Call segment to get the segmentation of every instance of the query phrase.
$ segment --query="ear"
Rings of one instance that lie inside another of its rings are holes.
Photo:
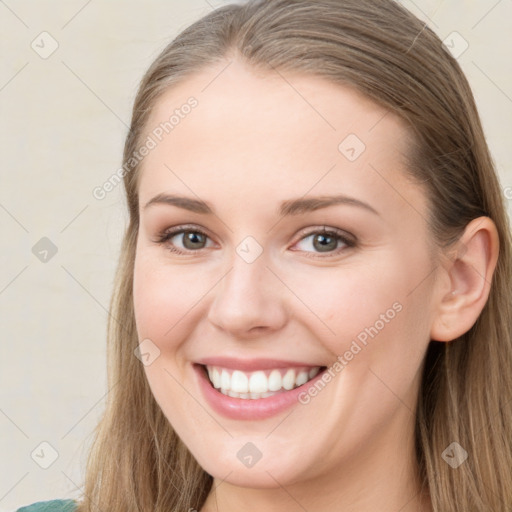
[[[443,254],[442,270],[445,279],[439,279],[439,298],[434,305],[434,313],[430,336],[432,340],[446,342],[453,340],[470,330],[477,320],[487,301],[490,291],[492,278],[498,258],[499,248],[499,238],[495,224],[489,217],[480,217],[470,221],[455,247],[455,251]]]

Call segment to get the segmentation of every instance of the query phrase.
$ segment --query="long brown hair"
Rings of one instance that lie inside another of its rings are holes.
[[[238,58],[261,71],[292,71],[313,75],[357,89],[404,120],[413,134],[409,173],[424,189],[429,201],[429,226],[435,246],[441,250],[453,245],[471,220],[484,215],[494,220],[500,238],[500,252],[487,303],[473,327],[461,337],[448,343],[431,341],[427,350],[415,424],[417,461],[423,485],[429,491],[434,512],[486,511],[503,512],[512,510],[512,302],[511,233],[503,195],[488,148],[470,87],[456,60],[443,47],[439,38],[424,24],[393,0],[268,0],[229,5],[213,11],[183,31],[163,50],[144,76],[134,103],[131,125],[124,149],[125,185],[130,221],[124,237],[112,301],[108,332],[109,392],[104,416],[99,424],[87,467],[85,489],[78,511],[127,512],[131,511],[168,512],[201,508],[211,487],[213,478],[203,471],[179,439],[152,396],[140,361],[133,355],[138,343],[133,310],[133,268],[139,221],[137,179],[140,165],[129,161],[140,146],[148,116],[162,93],[204,67]],[[442,452],[455,440],[469,453],[468,459],[455,470],[442,459]]]

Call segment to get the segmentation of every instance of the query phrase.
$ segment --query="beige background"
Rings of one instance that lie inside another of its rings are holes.
[[[0,92],[2,156],[0,198],[2,261],[0,268],[0,323],[3,337],[0,346],[0,512],[5,512],[38,500],[75,497],[83,475],[83,467],[93,428],[103,408],[106,390],[105,365],[105,330],[108,304],[121,235],[126,219],[120,186],[100,201],[91,195],[94,188],[101,185],[120,167],[122,147],[137,84],[147,66],[172,37],[198,17],[226,2],[207,0],[155,0],[151,2],[94,0],[52,1],[0,0],[0,31],[3,49],[0,70]],[[512,65],[511,0],[403,0],[403,4],[428,23],[444,39],[456,30],[470,46],[459,58],[473,89],[512,216]],[[43,263],[31,250],[43,236],[50,239],[59,252]],[[59,456],[47,470],[40,467],[52,462],[52,449],[41,442],[49,443]],[[52,45],[58,43],[57,51],[45,58]],[[451,36],[458,51],[464,46]]]

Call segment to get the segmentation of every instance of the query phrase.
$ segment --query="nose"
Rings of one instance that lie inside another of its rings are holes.
[[[214,289],[215,296],[211,303],[208,315],[209,321],[217,327],[235,337],[242,339],[273,332],[282,328],[288,319],[284,302],[285,298],[282,284],[267,266],[267,261],[261,256],[250,264],[245,261],[237,255],[235,255],[231,269]]]

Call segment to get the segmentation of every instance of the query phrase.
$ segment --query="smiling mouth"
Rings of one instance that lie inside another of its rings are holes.
[[[327,368],[325,366],[307,367],[279,368],[249,372],[209,365],[201,365],[212,386],[222,394],[230,397],[250,400],[266,398],[297,388],[305,384]]]

